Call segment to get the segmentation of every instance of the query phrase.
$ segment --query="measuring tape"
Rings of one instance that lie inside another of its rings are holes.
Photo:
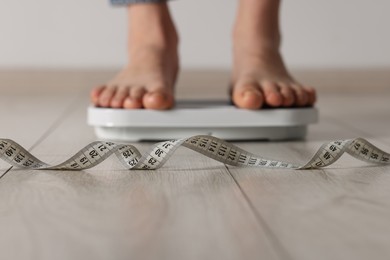
[[[21,168],[47,170],[82,170],[94,167],[103,161],[111,155],[115,154],[122,164],[128,169],[140,170],[144,169],[149,170],[153,170],[161,168],[178,147],[183,146],[195,151],[224,164],[240,167],[247,167],[297,169],[314,169],[324,167],[332,164],[340,158],[343,153],[347,153],[358,159],[369,163],[389,165],[390,154],[383,151],[364,139],[360,138],[345,140],[339,140],[326,143],[321,146],[312,158],[305,165],[298,165],[277,160],[267,159],[244,150],[232,144],[218,138],[206,135],[197,135],[186,139],[182,139],[166,141],[155,144],[148,152],[142,155],[136,147],[132,145],[101,141],[93,142],[88,145],[64,162],[57,165],[52,166],[38,159],[17,143],[12,140],[6,139],[0,139],[0,158],[12,165]]]

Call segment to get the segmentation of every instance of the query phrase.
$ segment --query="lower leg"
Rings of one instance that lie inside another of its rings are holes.
[[[154,3],[152,4],[132,4],[128,6],[128,24],[129,28],[128,37],[128,65],[110,81],[106,84],[100,87],[95,88],[91,93],[92,102],[97,106],[119,108],[136,108],[167,109],[172,107],[174,103],[174,86],[179,66],[177,50],[178,40],[177,34],[166,3]]]
[[[315,101],[315,92],[312,88],[302,85],[292,78],[285,66],[279,50],[280,44],[279,17],[280,0],[240,0],[237,15],[233,36],[234,47],[233,52],[234,57],[233,84],[232,97],[233,101],[237,106],[242,108],[257,109],[265,105],[276,107],[302,106],[313,105]]]

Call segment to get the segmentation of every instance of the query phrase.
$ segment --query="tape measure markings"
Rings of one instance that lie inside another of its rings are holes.
[[[264,158],[247,151],[235,145],[215,137],[206,135],[198,135],[185,139],[171,140],[157,143],[150,148],[149,151],[142,155],[138,149],[133,145],[116,143],[103,141],[96,141],[89,144],[65,161],[57,165],[52,166],[38,159],[15,141],[8,139],[0,139],[0,158],[12,165],[19,168],[49,170],[82,170],[92,168],[105,160],[114,153],[125,168],[129,169],[144,170],[142,169],[153,170],[162,167],[177,149],[181,146],[185,147],[227,165],[239,167],[278,168],[293,169],[313,169],[325,167],[330,165],[337,161],[345,152],[358,159],[369,163],[389,165],[390,155],[367,141],[361,138],[334,141],[323,144],[306,164],[300,166],[292,163]]]

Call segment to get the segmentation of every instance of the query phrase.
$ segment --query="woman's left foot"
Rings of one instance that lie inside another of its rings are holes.
[[[281,55],[279,51],[280,40],[278,24],[278,1],[272,0],[266,0],[262,1],[254,0],[241,0],[233,37],[234,47],[233,51],[234,61],[231,96],[233,102],[238,108],[253,109],[258,109],[266,106],[271,107],[297,107],[312,106],[316,100],[316,93],[313,88],[299,83],[291,77],[285,66]]]
[[[266,50],[264,54],[260,54],[255,55],[246,51],[236,53],[236,61],[234,66],[233,79],[232,100],[235,105],[240,108],[253,109],[258,109],[265,106],[274,107],[295,107],[312,106],[316,100],[316,92],[312,87],[304,86],[293,79],[286,70],[281,57],[278,51]]]

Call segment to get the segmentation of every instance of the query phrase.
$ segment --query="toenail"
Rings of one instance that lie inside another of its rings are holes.
[[[153,99],[162,99],[164,102],[166,99],[166,95],[165,95],[162,93],[151,93],[150,97]]]
[[[243,92],[243,97],[245,98],[249,98],[255,96],[259,96],[258,93],[252,90],[247,90]]]

